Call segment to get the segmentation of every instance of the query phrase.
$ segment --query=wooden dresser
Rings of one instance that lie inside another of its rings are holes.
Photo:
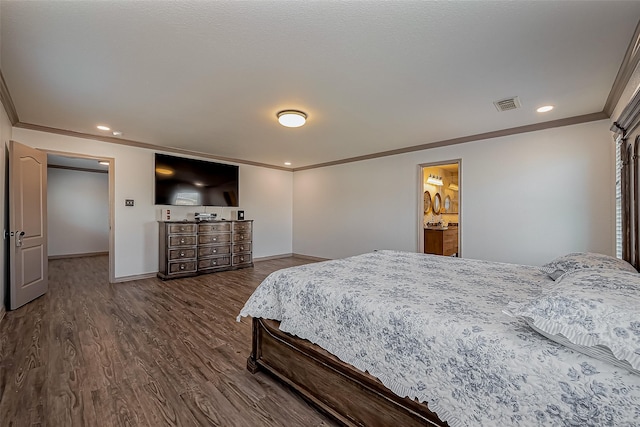
[[[458,253],[458,226],[452,226],[445,229],[434,229],[424,228],[424,253],[431,254],[450,256]]]
[[[197,222],[193,221],[159,221],[159,268],[158,277],[165,279],[177,278],[252,266],[252,220],[236,221],[224,221]]]

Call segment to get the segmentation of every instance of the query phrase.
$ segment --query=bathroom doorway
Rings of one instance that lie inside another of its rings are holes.
[[[419,251],[424,253],[447,256],[455,256],[460,257],[462,252],[461,237],[462,224],[461,195],[462,190],[461,179],[461,159],[420,165],[419,200],[419,210],[418,217],[420,221],[418,229]]]

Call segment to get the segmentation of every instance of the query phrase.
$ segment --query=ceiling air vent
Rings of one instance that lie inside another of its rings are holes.
[[[518,97],[516,96],[517,97],[513,97],[493,102],[498,111],[503,112],[501,111],[506,111],[516,109],[521,107],[521,105]]]

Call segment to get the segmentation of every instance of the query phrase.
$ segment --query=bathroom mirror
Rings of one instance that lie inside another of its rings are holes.
[[[449,195],[448,194],[445,198],[444,203],[444,212],[450,212],[451,208],[451,199]]]
[[[436,215],[440,214],[441,208],[441,197],[439,193],[437,193],[434,195],[433,202],[433,211]]]
[[[425,190],[424,195],[424,213],[427,214],[431,211],[431,196],[429,192]]]

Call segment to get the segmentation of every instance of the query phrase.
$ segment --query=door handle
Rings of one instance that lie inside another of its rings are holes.
[[[16,245],[17,247],[21,247],[23,244],[23,237],[25,234],[24,230],[20,232],[16,232]]]

